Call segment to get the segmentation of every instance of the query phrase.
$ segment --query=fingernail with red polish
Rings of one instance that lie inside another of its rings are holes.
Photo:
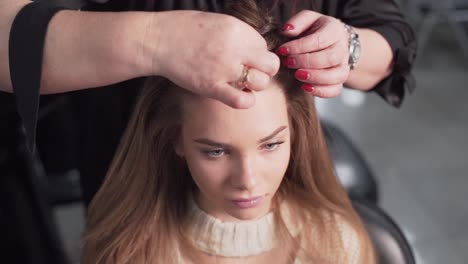
[[[283,62],[287,67],[294,67],[296,65],[296,61],[295,58],[289,57],[288,57],[284,59]]]
[[[309,79],[309,73],[307,71],[299,70],[295,72],[295,77],[300,80],[303,80],[304,81]]]
[[[300,87],[305,91],[311,93],[314,91],[314,87],[312,85],[308,84],[304,84]]]
[[[295,29],[293,28],[295,27],[291,24],[286,24],[282,27],[282,31],[287,31]]]
[[[277,50],[277,54],[281,55],[285,56],[283,55],[288,55],[289,53],[289,49],[286,47],[281,47]]]

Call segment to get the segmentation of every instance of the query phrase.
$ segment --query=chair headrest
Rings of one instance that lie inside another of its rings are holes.
[[[402,231],[389,215],[388,215],[376,205],[366,201],[358,200],[353,200],[352,202],[354,207],[361,218],[372,241],[377,255],[378,263],[385,264],[414,264],[415,262],[413,251]]]

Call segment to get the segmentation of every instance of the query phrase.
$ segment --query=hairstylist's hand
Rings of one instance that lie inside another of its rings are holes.
[[[295,73],[296,78],[304,82],[302,88],[306,91],[316,96],[323,97],[334,97],[340,94],[343,88],[343,84],[348,78],[349,72],[348,57],[349,59],[348,38],[348,34],[342,22],[332,17],[323,15],[316,12],[306,10],[299,13],[294,16],[283,26],[282,31],[284,35],[298,38],[282,45],[277,51],[278,55],[283,55],[282,60],[284,64],[290,68],[298,69]]]
[[[166,77],[180,86],[196,93],[217,99],[234,108],[247,108],[255,104],[254,93],[235,88],[229,84],[238,81],[243,74],[244,65],[250,68],[247,75],[248,89],[256,91],[267,88],[271,77],[277,73],[280,63],[279,57],[275,54],[268,51],[264,38],[255,30],[245,23],[235,18],[225,15],[205,12],[191,11],[172,11],[160,13],[155,20],[158,39],[152,67],[152,73]]]

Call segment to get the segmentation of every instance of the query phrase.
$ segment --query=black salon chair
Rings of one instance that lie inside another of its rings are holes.
[[[46,177],[41,163],[36,154],[32,154],[27,147],[25,133],[15,109],[14,101],[11,95],[0,93],[0,184],[0,249],[2,253],[2,263],[21,264],[67,264],[68,260],[62,245],[51,207],[47,198]]]
[[[353,206],[361,218],[368,232],[373,243],[379,264],[415,264],[415,259],[412,250],[407,240],[398,225],[382,210],[376,205],[370,202],[362,200],[353,200]]]
[[[344,132],[330,122],[325,120],[321,120],[322,127],[336,171],[339,180],[349,195],[357,212],[361,218],[371,238],[377,255],[378,264],[415,264],[414,255],[408,242],[401,230],[391,217],[378,207],[378,190],[376,180],[372,171],[361,153],[358,149],[345,134]]]
[[[344,132],[330,122],[325,120],[321,120],[321,124],[336,171],[337,177],[352,199],[360,199],[372,202],[377,205],[378,201],[378,190],[376,181],[371,169],[361,153],[357,148],[345,134]]]

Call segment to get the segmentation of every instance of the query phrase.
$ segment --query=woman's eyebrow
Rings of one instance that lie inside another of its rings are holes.
[[[195,142],[203,144],[208,145],[219,148],[223,148],[224,149],[232,147],[228,144],[216,142],[209,139],[203,138],[199,138],[201,139],[196,139],[194,140]]]
[[[225,148],[232,148],[232,146],[226,143],[217,142],[206,138],[201,138],[193,140],[198,143],[207,145],[219,148],[227,149]],[[269,135],[259,140],[258,141],[259,144],[267,141],[271,139],[287,128],[287,126],[281,126],[279,127]]]
[[[287,126],[280,126],[280,127],[276,129],[273,133],[269,135],[264,138],[260,139],[258,142],[259,144],[267,141],[271,139],[281,132],[287,128]]]

